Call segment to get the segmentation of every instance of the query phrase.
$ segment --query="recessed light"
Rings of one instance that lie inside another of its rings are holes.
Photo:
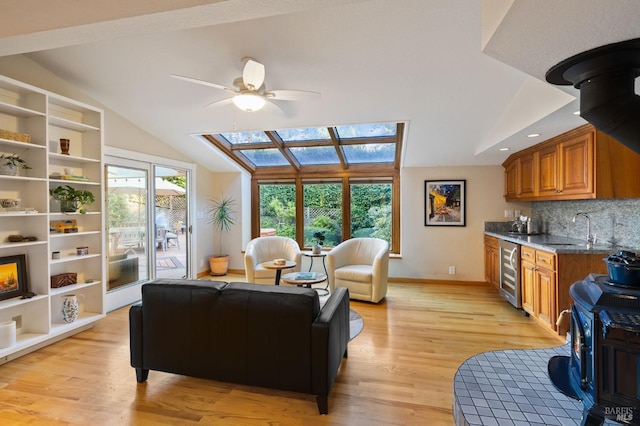
[[[540,133],[534,133],[527,135],[527,137],[532,138],[540,136]]]
[[[509,151],[509,148],[507,147],[503,148],[499,148],[499,151]]]
[[[576,111],[572,114],[576,115],[580,115],[580,111],[578,111],[580,110]]]

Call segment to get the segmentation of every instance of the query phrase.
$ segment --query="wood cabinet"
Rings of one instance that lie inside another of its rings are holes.
[[[99,109],[37,88],[0,75],[0,129],[29,134],[31,138],[29,143],[0,138],[0,152],[19,155],[32,168],[19,171],[17,176],[0,176],[0,198],[20,199],[20,207],[13,209],[0,208],[0,257],[22,255],[26,256],[28,290],[36,295],[29,298],[16,297],[0,300],[0,322],[15,320],[17,324],[17,342],[8,348],[0,348],[0,364],[87,328],[105,315],[104,299],[105,291],[103,195],[103,112]],[[49,190],[61,185],[90,190],[97,200],[90,206],[87,214],[61,213],[57,202],[50,201]],[[75,321],[68,323],[63,320],[62,308],[64,297],[75,293],[80,301],[79,314]],[[51,289],[51,276],[69,272],[76,273],[76,284]],[[74,233],[55,232],[55,224],[61,221],[75,221]],[[33,241],[9,242],[8,237],[13,234],[35,237]],[[68,154],[60,153],[60,138],[70,139],[70,150]],[[78,255],[77,247],[88,247],[88,254]],[[52,252],[59,252],[59,258],[53,259]],[[74,169],[71,177],[65,170]]]
[[[640,181],[634,178],[634,170],[640,169],[640,156],[611,137],[597,130],[590,123],[512,155],[503,163],[505,170],[505,201],[535,201],[606,198],[640,198]]]
[[[485,269],[485,281],[489,283],[497,289],[499,286],[500,273],[499,268],[499,259],[498,238],[485,235],[484,240],[484,245],[485,249],[484,253]]]
[[[522,305],[523,309],[542,325],[552,331],[556,331],[556,284],[555,255],[550,253],[524,246],[521,249],[521,285]]]

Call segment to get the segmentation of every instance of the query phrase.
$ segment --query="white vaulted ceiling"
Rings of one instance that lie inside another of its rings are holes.
[[[252,0],[205,1],[137,0],[102,2],[76,2],[45,0],[13,0],[2,4],[3,25],[0,29],[0,56],[24,54],[128,120],[213,170],[229,170],[231,163],[219,160],[219,152],[189,135],[194,134],[377,122],[406,121],[403,167],[499,164],[512,152],[585,123],[572,113],[578,109],[576,89],[551,86],[543,80],[546,70],[564,58],[600,45],[640,37],[640,2],[633,0],[401,0]],[[251,56],[266,65],[268,88],[321,91],[321,101],[281,103],[283,111],[267,109],[253,113],[239,113],[230,105],[203,108],[209,103],[229,96],[223,91],[169,78],[173,73],[229,85],[240,75],[244,56]],[[526,138],[527,133],[542,133],[538,139]],[[509,146],[509,153],[497,150]]]

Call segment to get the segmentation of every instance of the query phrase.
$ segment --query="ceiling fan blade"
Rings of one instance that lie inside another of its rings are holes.
[[[171,74],[171,77],[189,82],[197,84],[211,87],[228,91],[232,93],[236,93],[236,90],[219,84],[206,81],[189,77],[179,75]]]
[[[232,103],[232,99],[234,98],[226,98],[224,99],[218,100],[205,105],[205,108],[207,108],[215,106],[219,106],[228,104]]]
[[[317,92],[296,90],[273,90],[263,93],[267,98],[275,100],[293,101],[310,100],[318,100],[321,98],[321,94]]]
[[[243,69],[243,80],[245,87],[251,90],[255,90],[259,89],[262,85],[264,81],[265,75],[265,69],[264,65],[251,59],[248,59]]]

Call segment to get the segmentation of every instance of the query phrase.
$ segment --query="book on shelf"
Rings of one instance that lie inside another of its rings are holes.
[[[295,278],[297,280],[309,280],[314,279],[317,277],[317,273],[313,272],[301,272],[297,274]]]

